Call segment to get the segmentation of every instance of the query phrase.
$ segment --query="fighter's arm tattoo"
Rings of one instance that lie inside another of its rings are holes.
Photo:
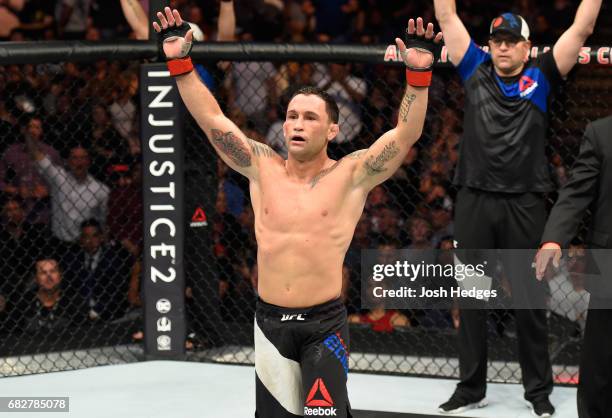
[[[364,165],[366,172],[369,176],[373,176],[381,173],[387,170],[385,164],[396,156],[397,156],[400,150],[394,141],[389,142],[391,143],[386,144],[381,152],[376,156],[369,156],[364,163]]]
[[[244,142],[230,131],[225,133],[218,129],[212,129],[211,132],[212,140],[213,144],[235,164],[239,167],[245,168],[250,167],[252,163],[251,158],[251,154]]]
[[[414,94],[410,94],[406,93],[404,96],[400,106],[399,115],[400,117],[403,122],[407,122],[408,115],[411,107],[413,103],[416,99],[416,95]]]
[[[341,161],[336,161],[333,165],[325,169],[324,169],[316,175],[314,177],[311,182],[311,188],[315,188],[314,187],[321,179],[332,171],[337,167],[340,162]]]

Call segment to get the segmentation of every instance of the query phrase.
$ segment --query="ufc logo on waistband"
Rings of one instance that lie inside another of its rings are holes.
[[[304,321],[305,319],[304,314],[283,314],[281,320],[282,321],[292,321],[290,320]]]

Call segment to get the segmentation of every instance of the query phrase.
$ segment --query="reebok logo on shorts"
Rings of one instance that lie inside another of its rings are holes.
[[[317,378],[314,383],[307,397],[304,409],[304,416],[337,416],[337,408],[333,407],[334,403],[326,387],[322,378]]]

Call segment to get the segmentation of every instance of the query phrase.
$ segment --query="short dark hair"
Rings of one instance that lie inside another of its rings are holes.
[[[290,100],[296,96],[300,94],[307,95],[315,95],[319,97],[326,102],[326,110],[331,121],[337,124],[339,120],[339,109],[337,104],[334,98],[324,90],[318,87],[314,86],[308,86],[297,89],[291,96]]]
[[[94,227],[99,231],[97,232],[101,232],[101,225],[99,221],[93,218],[91,218],[82,222],[80,226],[81,226],[81,230],[87,227]]]

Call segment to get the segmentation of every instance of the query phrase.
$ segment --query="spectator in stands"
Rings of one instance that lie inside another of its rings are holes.
[[[400,328],[410,327],[410,321],[406,315],[395,309],[385,309],[381,306],[379,307],[373,308],[362,314],[351,314],[348,318],[349,323],[354,323],[369,324],[374,332],[388,333],[393,332],[395,329]]]
[[[39,171],[51,186],[52,229],[54,236],[66,243],[75,242],[80,235],[80,225],[85,219],[95,218],[103,225],[106,220],[109,191],[107,186],[95,179],[89,174],[90,160],[88,151],[81,146],[75,146],[70,150],[70,154],[67,162],[68,170],[53,162],[39,147],[35,141],[29,138],[26,142],[29,153],[36,163]]]
[[[11,331],[14,325],[13,323],[5,323],[23,295],[29,287],[28,281],[32,266],[39,255],[49,254],[53,245],[49,240],[52,236],[44,225],[32,225],[26,221],[21,198],[17,196],[6,195],[1,205],[0,250],[0,297],[0,334],[4,331]]]
[[[81,323],[84,317],[82,313],[83,309],[82,300],[68,292],[63,286],[63,275],[59,263],[53,258],[44,258],[37,261],[35,267],[35,288],[26,294],[19,306],[12,315],[24,331],[29,332],[52,331],[61,332],[67,329],[70,325]]]
[[[443,198],[448,195],[446,187],[449,181],[431,171],[432,167],[429,167],[421,176],[419,187],[419,191],[422,197],[423,202],[427,207],[434,201],[439,198]]]
[[[114,99],[109,108],[113,126],[122,137],[126,141],[130,144],[130,152],[133,154],[140,151],[140,147],[132,144],[139,142],[139,138],[135,135],[137,110],[135,100],[136,95],[138,92],[138,78],[136,74],[127,70],[117,81],[118,85],[114,93]]]
[[[126,163],[130,154],[128,143],[113,126],[107,108],[99,102],[92,107],[92,125],[90,134],[88,135],[91,140],[91,154],[92,162],[90,171],[93,176],[104,183],[109,184],[112,168],[117,165]]]
[[[126,32],[127,26],[125,19],[122,14],[121,6],[118,1],[98,0],[93,0],[91,7],[92,23],[98,30],[101,39],[108,40],[112,40],[117,39],[118,36]]]
[[[79,88],[77,94],[77,100],[84,104],[89,103],[92,99],[106,106],[110,104],[113,97],[112,97],[119,75],[116,70],[116,66],[111,66],[107,60],[98,60],[93,65],[95,73],[93,77],[88,77],[87,83],[86,83]]]
[[[70,95],[70,89],[66,90],[67,88],[63,85],[59,88],[61,92],[56,101],[55,110],[47,116],[45,125],[49,128],[49,142],[59,151],[61,155],[66,155],[69,151],[72,145],[76,144],[83,136],[83,129],[87,130],[84,122],[87,118],[87,114],[84,109],[75,109],[75,104]]]
[[[217,204],[217,214],[213,222],[213,235],[214,249],[219,275],[219,293],[221,304],[221,314],[224,319],[232,321],[248,321],[253,312],[252,303],[255,297],[255,291],[252,284],[255,279],[252,275],[252,266],[248,264],[255,260],[248,260],[247,254],[255,252],[248,248],[248,241],[241,231],[241,226],[231,214],[225,213],[222,204]],[[222,190],[218,196],[223,196]]]
[[[60,0],[56,1],[55,18],[57,25],[57,30],[58,34],[61,39],[74,40],[84,39],[91,10],[91,0]]]
[[[243,212],[245,205],[245,194],[239,185],[241,183],[241,179],[235,175],[233,171],[229,170],[227,165],[220,159],[218,161],[218,167],[219,187],[223,194],[225,209],[226,211],[237,219]]]
[[[307,32],[307,17],[303,10],[302,6],[298,0],[287,0],[285,6],[285,32],[283,36],[285,42],[300,43],[306,42],[308,33]]]
[[[121,243],[134,257],[138,257],[141,251],[142,243],[142,230],[143,226],[142,221],[143,206],[142,199],[142,167],[140,161],[135,161],[131,165],[125,164],[118,164],[111,166],[112,172],[111,176],[113,186],[109,198],[107,223],[110,236],[111,239]]]
[[[419,193],[419,174],[421,170],[421,161],[420,157],[421,153],[418,143],[411,148],[401,165],[390,180],[385,185],[389,191],[390,195],[394,196],[397,207],[401,209],[403,217],[410,217],[413,213],[421,197]]]
[[[37,223],[49,223],[49,190],[48,185],[44,179],[38,172],[35,165],[28,154],[25,142],[28,138],[55,164],[59,163],[60,159],[58,152],[44,141],[44,134],[42,121],[38,116],[22,117],[24,124],[21,133],[24,141],[16,143],[8,147],[0,161],[0,189],[7,194],[22,197],[24,204],[24,209],[28,220]]]
[[[8,111],[6,101],[0,98],[0,153],[4,153],[6,149],[12,142],[13,134],[17,121],[15,117]],[[0,91],[6,91],[6,79],[4,75],[0,74]]]
[[[409,229],[408,234],[409,242],[408,249],[422,250],[432,248],[431,238],[432,234],[432,229],[431,225],[427,219],[416,216],[410,219],[408,225]]]
[[[15,292],[23,292],[27,286],[27,279],[35,260],[42,255],[49,255],[55,250],[56,244],[49,229],[44,225],[27,222],[22,199],[18,196],[6,195],[1,207],[2,223],[0,233],[0,275]]]
[[[383,185],[378,185],[371,191],[367,198],[365,206],[365,211],[371,211],[379,205],[386,205],[390,203],[389,195]],[[375,231],[377,227],[377,220],[372,219],[372,224]]]
[[[351,323],[369,324],[374,332],[378,332],[389,333],[400,327],[410,327],[410,321],[407,316],[394,309],[384,309],[384,299],[364,313],[360,314],[350,314],[347,320]],[[379,253],[379,261],[383,264],[389,263],[389,260],[394,260],[394,253],[399,247],[399,242],[395,241],[389,241],[389,242],[376,246]],[[368,280],[368,294],[371,295],[375,286],[385,286],[385,282],[377,282],[373,280]],[[372,297],[367,300],[372,301]]]
[[[100,41],[101,39],[101,35],[99,29],[93,26],[88,26],[85,34],[85,38],[84,39],[88,41]],[[114,76],[113,79],[115,78]]]
[[[324,42],[345,43],[350,40],[353,24],[353,19],[359,10],[359,0],[307,0],[303,2],[303,10],[307,16],[314,17],[315,27],[315,33],[324,36]]]
[[[66,270],[69,286],[85,300],[87,307],[86,315],[92,321],[101,320],[112,320],[120,318],[125,314],[128,306],[128,291],[134,259],[131,254],[115,241],[106,242],[100,223],[94,219],[88,219],[81,224],[81,233],[79,243],[66,257]]]
[[[445,237],[453,235],[454,227],[452,217],[452,200],[447,195],[446,197],[436,199],[430,204],[429,218],[432,230],[431,243],[433,247],[437,247]]]
[[[258,132],[265,134],[266,120],[265,114],[271,103],[276,101],[274,85],[274,80],[276,76],[276,70],[274,66],[271,62],[233,62],[231,70],[233,85],[231,92],[231,103],[251,121]]]
[[[376,227],[375,231],[372,235],[372,244],[376,246],[400,240],[400,219],[396,209],[388,206],[380,205],[373,208],[372,214],[374,219],[376,220]]]
[[[365,80],[356,76],[351,74],[350,64],[344,64],[330,63],[328,69],[328,71],[318,83],[318,86],[323,89],[334,98],[338,105],[340,113],[339,123],[343,128],[333,142],[330,143],[329,150],[330,155],[337,151],[338,145],[344,144],[350,142],[358,135],[362,128],[361,111],[360,105],[366,96],[367,92],[367,86]],[[347,152],[339,152],[338,155],[343,156]]]
[[[27,39],[44,39],[44,32],[54,28],[54,12],[55,2],[51,2],[47,0],[26,0],[23,10],[19,14],[21,22],[19,29],[22,31]]]
[[[149,38],[150,23],[146,11],[138,0],[121,0],[121,5],[125,18],[134,32],[136,39],[145,40]],[[221,0],[219,7],[219,12],[216,41],[231,41],[235,39],[236,17],[235,17],[233,0]],[[187,16],[191,17],[198,12],[192,13],[179,5],[171,6],[180,10],[181,15]],[[204,38],[198,39],[198,35],[194,34],[195,40],[204,40]],[[204,36],[201,29],[196,25],[202,37]]]
[[[351,242],[345,258],[345,266],[350,269],[350,273],[359,279],[361,276],[361,251],[363,250],[372,248],[373,244],[372,239],[372,223],[370,218],[365,211],[358,222]]]

